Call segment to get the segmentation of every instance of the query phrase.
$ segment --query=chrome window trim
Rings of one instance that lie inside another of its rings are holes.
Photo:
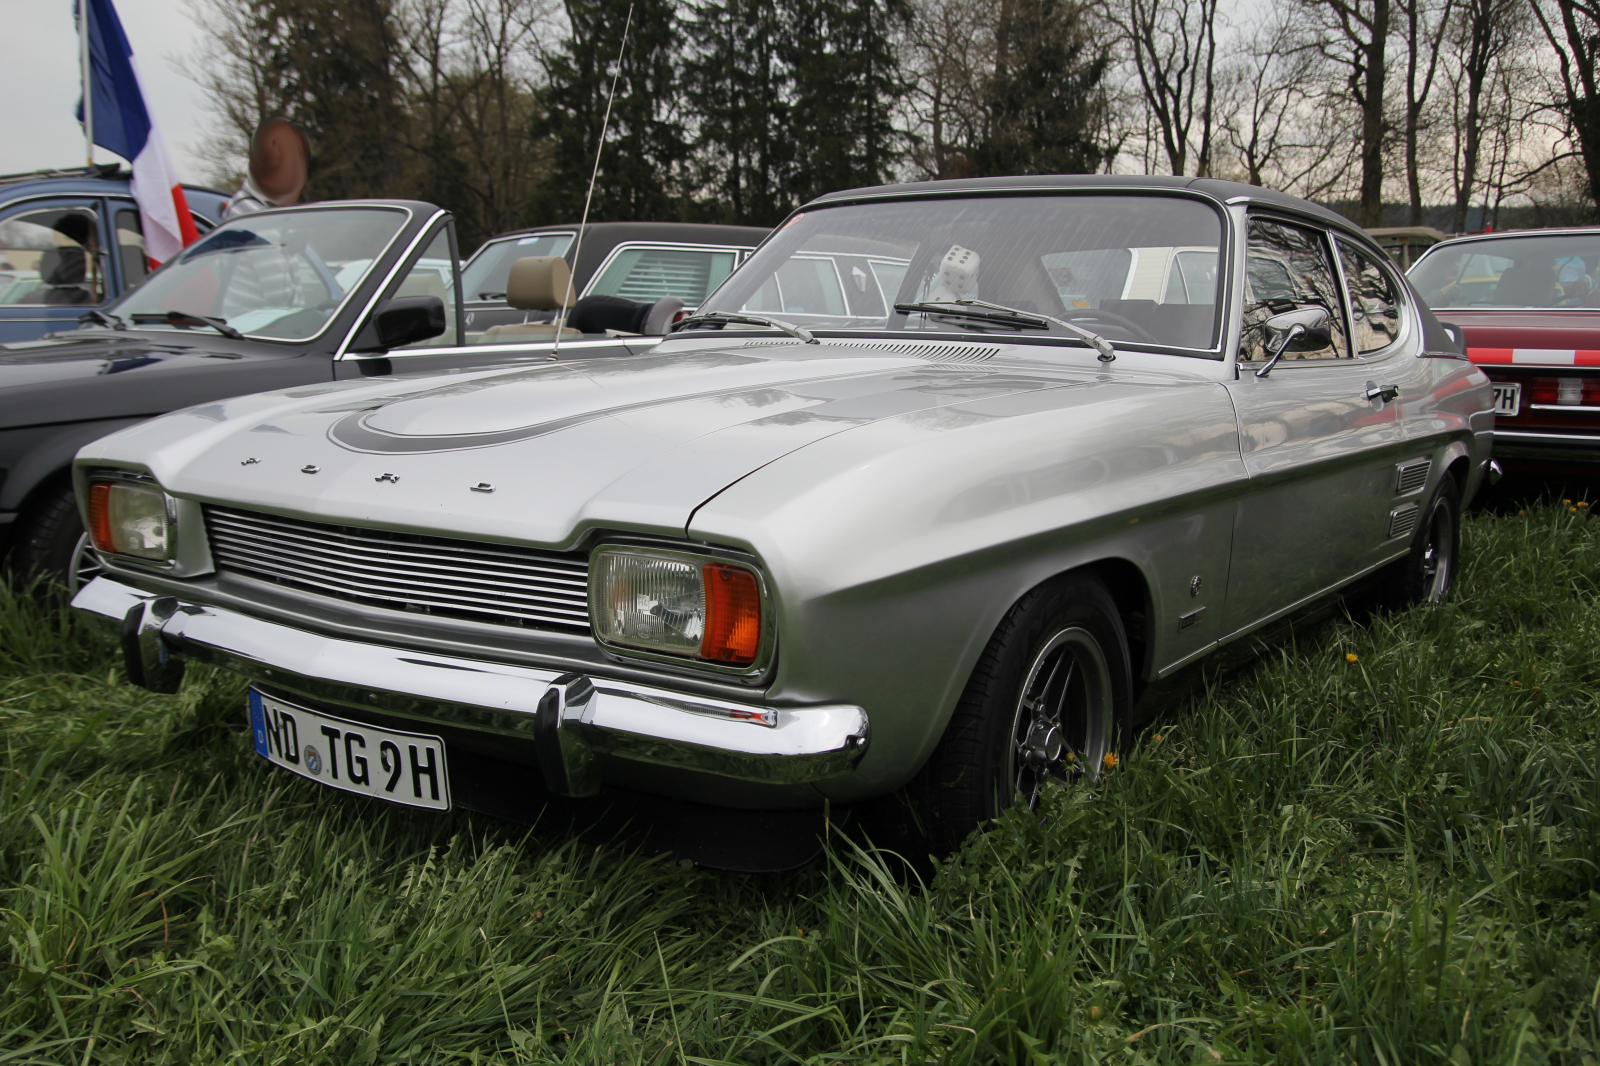
[[[375,289],[367,304],[352,322],[334,355],[336,361],[346,358],[348,348],[368,318],[383,294],[417,250],[433,232],[434,224],[449,213],[441,209],[437,209],[420,227],[416,235],[395,261],[388,273]],[[461,268],[458,264],[455,269],[458,289]],[[384,249],[385,255],[393,245],[394,237]],[[408,221],[412,214],[409,208],[400,208],[408,213]],[[330,324],[339,312],[335,312],[329,319]],[[340,204],[341,208],[350,205]]]
[[[1243,239],[1242,219],[1231,208],[1240,198],[1223,201],[1205,192],[1181,187],[1166,188],[1134,187],[1114,185],[1085,185],[1068,187],[1026,186],[975,189],[912,191],[904,190],[891,193],[853,195],[814,200],[798,209],[773,228],[757,250],[782,231],[799,215],[822,209],[879,202],[907,202],[1004,197],[1008,195],[1049,196],[1105,195],[1142,196],[1183,199],[1200,203],[1213,211],[1220,223],[1218,251],[1219,270],[1232,277],[1234,256],[1240,251],[1234,244]],[[1226,365],[1237,360],[1237,344],[1227,344],[1235,321],[1232,311],[1242,297],[1242,288],[1222,294],[1220,290],[1213,325],[1217,341],[1212,347],[1200,348],[1126,341],[1115,342],[1118,346],[1139,345],[1132,350],[1156,349],[1153,354],[1205,359]],[[905,330],[883,331],[881,336],[901,340],[918,339]],[[1066,337],[1047,338],[1067,348],[1079,346]],[[707,295],[707,303],[721,289]],[[971,334],[958,335],[970,342]]]
[[[674,242],[638,240],[625,242],[615,245],[588,280],[578,298],[590,296],[594,287],[610,266],[623,252],[641,248],[648,249],[717,252],[732,252],[735,256],[735,271],[753,249],[745,246],[697,244],[684,242]],[[707,299],[715,289],[706,294]],[[691,312],[697,308],[685,308]]]
[[[387,254],[415,214],[411,209],[397,204],[366,201],[339,201],[323,204],[298,205],[293,210],[297,213],[316,211],[360,209],[383,210],[404,213],[405,219],[374,257],[374,264]],[[349,304],[359,284],[346,293],[337,307],[332,310],[322,328],[316,334],[303,338],[268,337],[253,333],[244,333],[245,337],[253,341],[292,346],[309,345],[324,337]],[[154,324],[129,327],[138,330],[150,329],[163,334],[169,331]],[[114,307],[134,291],[138,286],[131,286],[113,302]],[[192,334],[193,330],[181,330],[173,327],[169,330],[180,335]],[[240,217],[265,217],[270,213],[263,211]],[[354,334],[353,328],[343,341],[347,345]],[[174,260],[170,260],[147,278],[165,267]],[[291,209],[279,209],[270,214],[277,214]],[[358,321],[366,319],[364,312]],[[213,230],[220,229],[222,224],[218,224]]]

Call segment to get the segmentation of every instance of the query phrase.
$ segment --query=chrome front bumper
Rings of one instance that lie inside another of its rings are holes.
[[[692,696],[610,679],[459,658],[328,637],[229,610],[147,593],[105,575],[90,582],[74,598],[72,606],[113,629],[120,639],[131,680],[157,691],[176,691],[184,659],[208,663],[322,703],[381,712],[411,720],[533,742],[548,788],[564,796],[594,795],[600,786],[597,756],[605,755],[769,784],[800,784],[848,774],[865,754],[869,736],[866,711],[850,704],[788,709]]]

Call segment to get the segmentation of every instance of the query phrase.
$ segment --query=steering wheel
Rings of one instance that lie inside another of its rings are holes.
[[[1158,343],[1150,333],[1133,321],[1123,316],[1103,309],[1083,308],[1073,308],[1061,316],[1065,321],[1077,324],[1085,320],[1092,322],[1103,322],[1132,333],[1135,340],[1147,343]]]

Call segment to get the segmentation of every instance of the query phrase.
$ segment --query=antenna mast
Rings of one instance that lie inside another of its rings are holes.
[[[624,30],[607,102],[592,172],[573,256],[573,271],[569,271],[567,286],[556,320],[557,328],[551,359],[557,360],[568,311],[568,304],[572,299],[574,282],[574,272],[579,263],[593,192],[596,182],[611,113],[631,25],[633,6],[631,2],[627,12]]]

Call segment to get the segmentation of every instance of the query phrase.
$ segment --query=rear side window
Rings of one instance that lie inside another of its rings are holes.
[[[709,293],[729,276],[737,262],[737,252],[730,250],[721,250],[650,247],[628,247],[619,252],[588,289],[587,295],[608,295],[646,302],[653,302],[667,296],[678,297],[689,308],[698,307]]]
[[[1400,307],[1394,282],[1380,264],[1366,253],[1340,239],[1337,243],[1350,295],[1356,347],[1358,352],[1364,354],[1385,348],[1397,339],[1400,325]]]
[[[97,213],[85,206],[32,211],[0,222],[0,303],[40,305],[97,305],[105,299],[105,267]]]

